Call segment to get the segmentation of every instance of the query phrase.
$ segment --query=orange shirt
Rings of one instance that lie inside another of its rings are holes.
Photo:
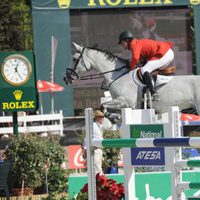
[[[173,45],[173,43],[171,42],[166,42],[158,41],[147,39],[133,39],[130,44],[129,47],[129,49],[132,53],[132,59],[130,65],[131,65],[131,69],[134,69],[137,62],[141,59],[145,61],[154,60],[161,58]]]

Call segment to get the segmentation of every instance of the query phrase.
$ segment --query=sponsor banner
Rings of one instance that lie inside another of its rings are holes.
[[[157,148],[132,148],[131,151],[131,165],[136,165],[136,164],[141,166],[142,165],[163,165],[163,163],[165,163],[164,149],[159,147]]]
[[[43,1],[39,0],[32,0],[32,5],[33,9],[36,9],[44,7],[50,8],[54,7],[52,8],[68,9],[77,8],[75,9],[86,8],[98,8],[117,7],[129,7],[156,6],[173,6],[177,5],[179,6],[196,5],[200,4],[200,0],[89,0],[85,1],[75,0],[51,0],[53,1],[46,0],[46,3],[44,3],[44,0]]]
[[[86,168],[85,163],[85,161],[82,155],[82,150],[81,145],[71,145],[67,147],[66,148],[66,152],[68,161],[67,164],[67,168],[70,169],[81,169]]]
[[[160,166],[165,165],[165,158],[164,147],[158,147],[160,148],[155,147],[157,148],[131,148],[131,165],[136,166],[153,166],[155,165]],[[164,136],[164,129],[163,124],[149,124],[147,125],[130,125],[130,138],[160,138]]]
[[[65,146],[67,160],[66,167],[68,169],[82,169],[86,168],[86,162],[84,158],[83,158],[81,145],[71,145],[66,147]],[[122,167],[123,165],[123,157],[122,152],[120,152],[118,164],[119,167]]]
[[[29,111],[33,111],[37,110],[38,106],[38,94],[36,86],[36,82],[35,61],[33,52],[29,51],[20,51],[16,52],[4,52],[0,53],[0,63],[1,67],[0,82],[0,112],[12,112]]]

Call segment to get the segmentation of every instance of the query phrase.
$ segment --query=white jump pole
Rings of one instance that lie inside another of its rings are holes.
[[[85,109],[85,113],[86,131],[86,138],[87,158],[87,162],[88,180],[88,200],[96,200],[96,179],[94,167],[94,148],[92,148],[92,144],[91,143],[93,139],[93,112],[92,108],[87,108]]]

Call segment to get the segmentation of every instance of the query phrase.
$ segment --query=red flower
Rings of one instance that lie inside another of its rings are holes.
[[[84,192],[88,192],[88,184],[85,184],[83,188],[82,187],[81,192],[86,193]]]
[[[100,175],[99,172],[96,176],[96,182],[97,190],[96,188],[97,194],[97,200],[120,200],[124,199],[125,193],[124,187],[122,183],[117,184],[113,179],[109,179],[104,175]],[[78,194],[76,199],[79,200],[79,199],[84,200],[85,200],[89,197],[86,197],[84,194],[88,193],[88,184],[85,184],[83,188],[81,190],[79,194]]]

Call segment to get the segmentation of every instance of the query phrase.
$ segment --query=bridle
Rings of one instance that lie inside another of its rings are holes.
[[[85,47],[83,47],[82,51],[80,53],[79,57],[76,59],[75,64],[73,69],[71,68],[67,68],[66,71],[67,73],[70,72],[69,74],[74,76],[78,79],[81,80],[81,77],[75,72],[77,71],[75,71],[80,60],[82,58],[83,61],[85,69],[87,70],[85,71],[89,71],[89,70],[86,65],[83,58],[81,57],[83,57],[83,52],[84,54]]]
[[[126,68],[126,66],[123,66],[119,68],[112,70],[107,71],[105,72],[93,74],[82,76],[81,77],[76,73],[76,69],[82,57],[82,59],[83,63],[86,70],[86,71],[90,71],[91,70],[87,67],[85,62],[83,58],[83,55],[85,48],[84,46],[81,52],[79,52],[80,54],[78,58],[77,58],[75,62],[73,70],[72,68],[66,68],[66,75],[67,73],[70,77],[72,79],[71,75],[76,77],[76,79],[81,80],[87,80],[98,79],[102,78],[102,75],[113,72],[123,70],[121,69]],[[124,73],[119,77],[109,84],[109,88],[111,84],[115,81],[122,76],[128,72]]]

